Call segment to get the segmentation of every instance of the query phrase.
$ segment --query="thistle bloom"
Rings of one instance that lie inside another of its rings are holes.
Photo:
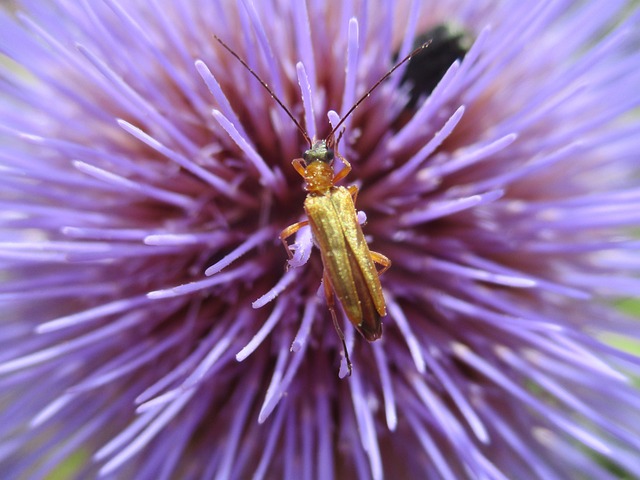
[[[613,301],[638,293],[640,196],[638,176],[640,76],[636,15],[623,2],[412,0],[365,2],[301,1],[24,1],[1,15],[0,192],[1,203],[0,466],[4,478],[39,478],[62,470],[82,478],[100,475],[122,478],[568,478],[614,478],[616,473],[640,471],[640,398],[630,379],[639,372],[639,359],[602,341],[613,336],[638,337],[638,324],[616,308]],[[277,235],[289,224],[302,220],[303,183],[289,163],[307,147],[295,125],[249,72],[212,38],[222,37],[264,80],[312,136],[318,138],[424,34],[445,27],[468,43],[466,54],[440,71],[430,70],[398,70],[347,119],[339,151],[354,165],[348,180],[361,188],[356,207],[366,213],[364,231],[372,247],[394,262],[382,278],[388,310],[382,339],[369,344],[344,325],[354,369],[351,378],[338,379],[342,350],[320,289],[323,268],[307,228],[297,232],[290,269]],[[435,76],[435,89],[426,88],[428,75]]]

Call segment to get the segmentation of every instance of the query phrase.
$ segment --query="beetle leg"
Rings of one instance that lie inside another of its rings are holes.
[[[298,222],[291,225],[283,230],[280,235],[280,239],[284,247],[287,252],[289,259],[293,258],[293,255],[286,240],[286,239],[294,234],[303,227],[310,223],[306,220],[304,221]]]
[[[390,259],[383,255],[377,252],[370,251],[370,255],[373,262],[377,264],[382,265],[383,268],[379,271],[378,270],[378,275],[380,275],[390,268],[391,264]]]
[[[336,150],[335,155],[340,159],[344,166],[344,168],[334,176],[333,181],[334,184],[338,182],[349,174],[352,168],[350,163],[341,155]]]
[[[346,344],[344,334],[339,324],[336,313],[334,299],[334,293],[325,270],[323,274],[323,282],[327,305],[332,317],[335,329],[342,343],[343,350],[347,364],[348,370],[347,376],[351,376],[352,372],[352,366]]]
[[[303,158],[297,158],[292,161],[292,165],[298,174],[304,178],[305,178],[306,174],[306,164]]]
[[[356,203],[357,196],[359,191],[358,187],[355,185],[350,185],[352,186],[348,186],[347,188],[352,197],[353,202]]]

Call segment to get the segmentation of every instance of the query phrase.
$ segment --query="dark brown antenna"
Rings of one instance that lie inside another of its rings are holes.
[[[214,34],[214,38],[232,55],[249,71],[252,76],[258,80],[263,87],[267,90],[270,95],[285,112],[294,123],[305,139],[311,148],[312,142],[304,128],[303,128],[290,111],[272,90],[266,82],[262,80],[246,62],[222,40]]]
[[[335,127],[331,131],[327,137],[327,139],[331,139],[335,133],[344,122],[366,98],[368,98],[374,90],[398,68],[425,48],[428,47],[432,40],[429,40],[411,52],[395,65],[372,86],[348,111],[339,121]]]
[[[285,112],[294,123],[311,148],[313,144],[306,131],[300,124],[290,111],[273,91],[266,82],[262,80],[252,68],[233,50],[221,39],[213,33],[214,38],[249,71],[252,76],[257,79],[262,86],[266,89],[269,94]],[[339,121],[326,138],[331,140],[338,129],[363,101],[369,97],[373,91],[393,73],[397,69],[414,56],[430,45],[431,41],[430,39],[404,57],[401,61],[397,63],[384,75],[361,97],[357,101]]]

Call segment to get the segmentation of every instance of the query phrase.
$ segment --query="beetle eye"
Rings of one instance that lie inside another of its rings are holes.
[[[326,158],[328,162],[332,161],[334,158],[334,152],[332,149],[328,149],[326,153]]]

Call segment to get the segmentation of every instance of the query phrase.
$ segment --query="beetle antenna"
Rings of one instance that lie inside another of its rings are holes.
[[[337,150],[338,146],[343,135],[345,133],[346,127],[343,126],[336,139],[332,136],[327,137],[327,146],[333,149]]]
[[[431,44],[432,40],[430,39],[414,50],[397,63],[371,87],[369,89],[362,97],[358,99],[355,103],[349,110],[339,121],[330,132],[327,138],[331,138],[348,117],[349,117],[362,102],[370,96],[373,91],[397,69],[413,57]]]
[[[261,79],[259,75],[233,50],[221,39],[213,33],[214,38],[232,55],[245,67],[253,77],[257,79],[270,95],[285,112],[294,123],[310,146],[312,146],[312,142],[307,133],[289,110],[273,91],[265,81]]]

